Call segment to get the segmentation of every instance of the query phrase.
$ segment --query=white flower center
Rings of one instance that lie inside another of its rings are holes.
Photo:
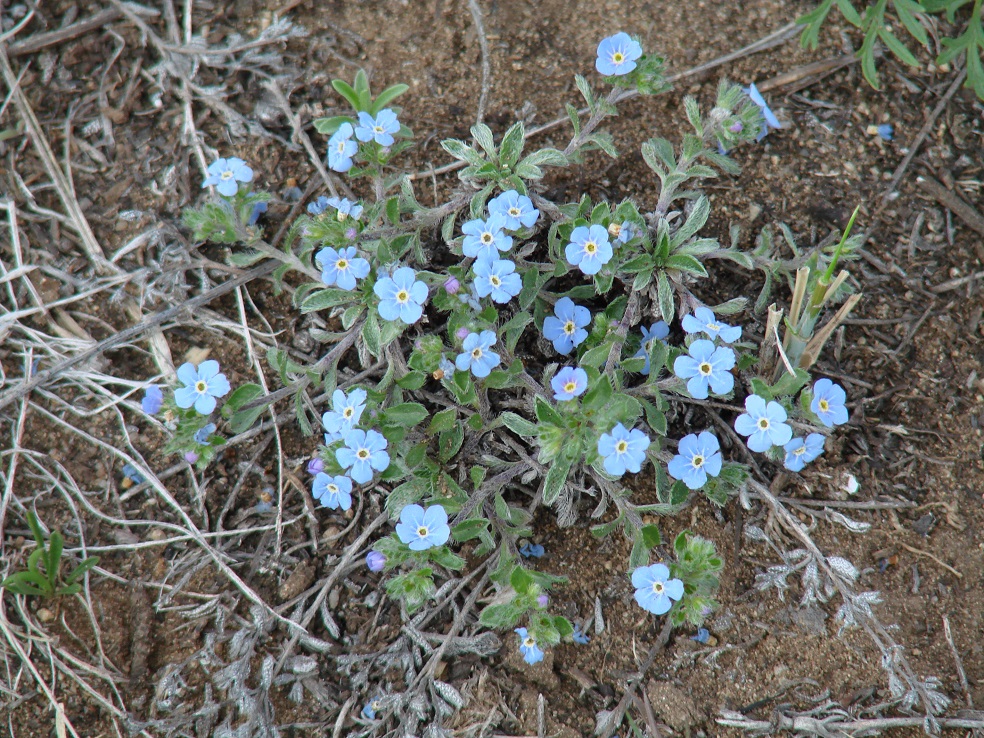
[[[517,207],[510,207],[508,210],[508,214],[513,217],[518,217],[521,213],[520,209]]]
[[[357,451],[357,457],[361,460],[365,460],[369,458],[370,454],[369,450],[365,448],[362,448]]]
[[[483,244],[488,245],[492,243],[494,239],[492,234],[489,232],[483,232],[481,236],[481,240]]]
[[[565,392],[569,394],[573,394],[577,388],[577,383],[574,381],[568,381],[563,387]]]
[[[625,55],[621,52],[617,51],[613,53],[612,59],[613,63],[618,65],[625,61]]]
[[[597,252],[598,248],[597,244],[593,241],[587,241],[584,245],[584,252],[589,255],[593,255]]]
[[[482,358],[483,354],[482,349],[478,347],[472,350],[471,355],[473,360],[478,360]]]
[[[327,484],[327,491],[331,494],[333,495],[338,493],[339,492],[339,488],[337,485],[333,484],[329,484],[328,486]]]
[[[346,145],[346,141],[342,140],[344,141],[339,141],[339,142],[336,147],[336,149],[338,154],[343,154],[345,150]]]
[[[490,276],[490,283],[493,287],[497,287],[501,286],[501,279],[495,275]]]
[[[828,401],[825,399],[820,399],[818,404],[821,412],[825,412],[829,411],[830,406]]]
[[[712,367],[709,362],[702,362],[699,366],[699,371],[701,375],[706,376],[710,376],[712,373]]]
[[[375,133],[380,134],[378,133],[383,133],[384,131],[383,127],[379,125],[375,125],[373,129]]]
[[[401,304],[405,303],[409,301],[409,293],[405,290],[401,290],[397,292],[396,297],[397,302],[401,303]]]
[[[429,530],[426,526],[420,525],[417,530],[417,533],[420,538],[426,538],[429,534]]]
[[[234,173],[230,170],[226,170],[221,173],[220,178],[224,180],[228,180],[234,178]]]
[[[715,333],[720,330],[720,325],[715,323],[708,323],[705,328],[710,332]]]
[[[195,391],[199,393],[205,393],[207,390],[207,384],[204,380],[200,380],[195,383]]]
[[[346,270],[349,265],[347,259],[339,259],[336,263],[336,269],[340,271]]]
[[[349,419],[354,416],[354,408],[350,406],[344,409],[342,413],[344,418]]]
[[[692,459],[692,465],[695,469],[699,469],[704,463],[704,456],[697,454]]]
[[[615,446],[616,453],[623,454],[627,451],[628,447],[627,441],[623,440],[619,440]]]
[[[524,647],[531,648],[536,647],[536,642],[534,638],[529,635],[523,642]]]
[[[347,217],[347,213],[341,212],[343,211],[338,211],[336,215],[336,219],[340,222],[344,221]]]
[[[655,581],[652,586],[653,592],[657,595],[662,595],[665,590],[665,586],[664,582]]]
[[[792,451],[793,456],[799,456],[803,455],[806,451],[806,449],[805,445],[797,448]]]
[[[758,425],[760,429],[764,431],[769,429],[771,424],[768,418],[763,417],[758,420]]]
[[[568,335],[573,335],[576,331],[576,324],[572,321],[568,321],[564,324],[563,331]]]

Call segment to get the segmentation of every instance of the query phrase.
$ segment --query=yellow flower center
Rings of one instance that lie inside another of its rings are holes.
[[[616,444],[615,448],[617,453],[621,454],[626,452],[628,448],[627,441],[623,440],[619,440]]]
[[[715,323],[707,323],[706,328],[711,332],[716,332],[720,330],[720,325]]]
[[[568,321],[564,324],[563,331],[568,335],[573,335],[576,331],[576,324],[572,321]]]
[[[481,236],[481,240],[483,244],[487,245],[492,243],[494,239],[493,240],[493,235],[489,232],[484,232]]]
[[[472,350],[471,355],[474,360],[477,360],[481,358],[483,354],[482,348],[476,348]]]
[[[426,537],[430,534],[428,528],[424,526],[420,526],[417,531],[418,535],[422,538]]]
[[[829,409],[829,403],[826,399],[821,399],[818,404],[821,411],[826,413]]]
[[[336,147],[339,154],[343,154],[345,150],[345,146],[346,142],[344,141],[340,141],[337,145]]]
[[[354,412],[354,408],[350,407],[346,407],[343,411],[343,416],[347,419],[351,418],[353,416]]]
[[[701,375],[705,376],[709,376],[712,372],[712,366],[707,362],[702,362],[699,366],[699,371]]]
[[[624,62],[625,58],[624,54],[621,52],[614,52],[612,59],[613,63],[620,64]]]
[[[375,133],[383,133],[384,131],[383,127],[379,125],[376,125],[373,129]]]
[[[703,456],[699,455],[695,455],[692,459],[692,466],[695,468],[699,468],[703,465],[704,461]]]
[[[512,207],[508,209],[508,211],[509,215],[513,217],[518,217],[521,213],[520,209],[516,207]]]
[[[336,263],[336,269],[340,270],[344,270],[348,268],[348,261],[345,259],[339,259]]]
[[[501,281],[499,277],[494,275],[493,274],[490,278],[490,284],[494,287],[498,287],[501,285]]]
[[[404,303],[408,302],[409,298],[409,293],[405,290],[400,290],[396,296],[396,300],[400,303]]]
[[[573,381],[568,381],[563,387],[565,392],[569,394],[573,394],[577,388],[577,383]]]
[[[584,252],[589,255],[594,255],[597,251],[598,248],[596,243],[592,241],[589,241],[584,244]]]
[[[337,485],[333,484],[329,484],[328,486],[327,484],[327,491],[332,494],[335,494],[339,492],[339,488]]]
[[[365,460],[369,458],[370,454],[368,449],[363,448],[358,450],[357,455],[360,460]]]
[[[536,642],[534,638],[529,635],[523,642],[524,647],[530,648],[536,646]]]
[[[205,393],[207,389],[207,384],[204,380],[200,380],[195,383],[195,391],[199,393]]]
[[[803,455],[806,451],[806,450],[805,446],[800,446],[792,451],[793,455],[798,456],[799,456]]]
[[[658,581],[653,583],[652,587],[653,591],[656,595],[663,595],[665,588],[665,583]]]
[[[234,176],[233,172],[230,170],[226,170],[221,173],[220,178],[224,180],[228,180],[233,178]]]
[[[763,418],[758,419],[758,425],[761,430],[768,430],[770,426],[770,422],[768,418]]]
[[[347,214],[341,211],[338,211],[336,215],[336,219],[340,222],[344,221],[348,217]]]

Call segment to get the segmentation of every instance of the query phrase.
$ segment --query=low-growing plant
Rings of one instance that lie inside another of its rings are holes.
[[[570,620],[550,610],[565,580],[534,567],[545,547],[530,543],[534,508],[551,507],[560,528],[587,522],[598,539],[621,531],[631,547],[624,566],[639,606],[677,627],[699,627],[714,610],[724,564],[712,541],[684,532],[665,550],[653,516],[673,515],[702,496],[718,507],[748,488],[751,452],[764,454],[754,467],[796,473],[823,453],[826,436],[848,420],[843,388],[810,373],[823,345],[858,300],[841,265],[855,258],[861,239],[845,234],[802,249],[784,225],[779,244],[766,227],[751,250],[742,250],[737,230],[726,247],[703,231],[711,210],[700,184],[739,167],[726,152],[761,139],[780,125],[758,90],[722,81],[710,111],[688,96],[683,111],[690,128],[678,144],[654,136],[640,149],[659,186],[650,201],[595,202],[586,194],[566,204],[548,201],[542,182],[548,168],[562,173],[592,151],[619,156],[610,135],[599,128],[627,87],[652,95],[668,89],[659,56],[644,53],[638,41],[620,32],[600,42],[596,66],[609,90],[603,96],[580,74],[574,80],[589,110],[586,120],[569,104],[571,140],[563,150],[547,147],[529,151],[526,127],[519,121],[497,138],[486,124],[472,126],[471,141],[448,139],[441,145],[459,164],[459,185],[446,201],[427,207],[417,200],[412,179],[398,170],[398,156],[414,144],[391,102],[408,88],[398,84],[373,97],[365,74],[332,83],[354,112],[314,123],[328,138],[328,165],[354,183],[368,179],[366,201],[322,196],[310,203],[278,249],[265,242],[255,207],[272,196],[251,190],[252,171],[239,159],[219,159],[208,171],[216,195],[184,218],[197,239],[230,245],[229,261],[241,267],[272,257],[282,262],[274,277],[279,289],[292,272],[292,297],[300,314],[320,313],[328,327],[314,337],[334,346],[310,367],[275,349],[267,357],[285,386],[269,396],[255,383],[237,389],[221,411],[233,433],[250,427],[268,403],[291,394],[301,431],[311,436],[317,423],[308,389],[320,388],[332,400],[320,418],[323,440],[309,466],[313,496],[326,509],[348,511],[355,495],[379,491],[396,532],[375,542],[365,561],[371,572],[383,572],[385,590],[411,619],[469,561],[482,561],[497,592],[478,614],[482,626],[519,635],[515,646],[530,665],[542,660],[546,649],[579,636]],[[230,386],[212,387],[219,366],[182,367],[177,377],[185,384],[167,404],[177,426],[170,450],[195,454],[200,465],[213,458],[195,445],[216,401]],[[754,306],[743,294],[711,307],[699,296],[705,279],[721,259],[766,276]],[[768,308],[765,332],[761,339],[721,319]],[[400,700],[368,695],[364,719],[377,720]],[[771,302],[772,289],[785,281],[794,295],[787,316]],[[725,448],[742,443],[744,460],[725,459]]]
[[[27,521],[36,543],[36,549],[29,555],[26,570],[14,573],[0,581],[0,587],[14,594],[42,596],[48,598],[58,596],[75,594],[81,591],[82,586],[79,580],[99,562],[99,556],[87,557],[66,575],[62,575],[62,555],[65,541],[59,531],[53,530],[47,539],[34,511],[29,509],[26,514]]]

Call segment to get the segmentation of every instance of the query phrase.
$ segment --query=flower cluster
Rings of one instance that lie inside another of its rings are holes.
[[[333,448],[335,460],[345,474],[334,476],[318,471],[314,483],[313,494],[326,508],[350,510],[352,482],[363,484],[369,483],[377,472],[385,471],[390,465],[387,439],[374,429],[365,430],[358,427],[366,407],[367,394],[364,389],[356,388],[347,393],[337,388],[332,395],[332,409],[322,415],[325,445]]]

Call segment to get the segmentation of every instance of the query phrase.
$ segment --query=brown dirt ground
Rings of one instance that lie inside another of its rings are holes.
[[[982,455],[982,300],[976,283],[938,294],[932,286],[982,269],[980,237],[916,186],[916,175],[929,173],[981,208],[981,104],[961,90],[941,115],[866,244],[869,257],[852,269],[865,296],[819,368],[846,385],[853,418],[818,463],[784,487],[786,496],[843,499],[842,476],[852,472],[862,484],[855,501],[885,497],[919,504],[899,513],[845,510],[873,527],[863,536],[821,522],[813,534],[824,552],[847,557],[864,570],[861,587],[881,591],[885,602],[877,609],[920,674],[939,676],[955,707],[964,703],[941,620],[948,616],[976,705],[984,705],[984,655],[980,644],[984,531]],[[705,231],[725,238],[729,223],[742,223],[745,247],[765,223],[785,221],[804,243],[841,226],[859,201],[861,228],[870,224],[888,180],[954,74],[934,69],[924,53],[918,71],[882,61],[883,91],[868,89],[854,65],[797,90],[781,86],[769,95],[786,128],[734,154],[744,172],[711,185],[712,220]],[[676,519],[660,520],[667,540],[685,527],[714,540],[727,561],[720,614],[710,623],[719,650],[697,647],[680,632],[650,671],[656,717],[716,736],[725,734],[712,720],[720,708],[738,709],[769,699],[750,713],[766,720],[780,703],[802,709],[824,691],[845,706],[882,703],[888,694],[875,647],[861,631],[837,638],[833,603],[821,608],[826,618],[814,631],[795,614],[796,586],[785,603],[753,591],[754,574],[775,561],[770,551],[741,539],[735,502],[719,513],[700,502]],[[616,30],[629,30],[666,56],[670,72],[685,70],[745,45],[807,10],[812,3],[762,0],[735,3],[491,0],[483,2],[493,72],[486,119],[498,135],[520,115],[535,125],[555,118],[576,95],[573,73],[591,74],[596,40]],[[447,162],[438,141],[468,135],[480,89],[480,49],[466,2],[449,0],[357,2],[302,3],[290,13],[312,36],[291,42],[288,56],[304,70],[290,101],[308,117],[332,113],[339,103],[328,83],[362,65],[371,71],[374,88],[402,81],[411,85],[403,116],[419,136],[411,167],[421,170]],[[618,537],[598,543],[583,528],[560,531],[541,513],[534,537],[548,548],[540,567],[572,579],[554,598],[569,616],[585,619],[600,597],[608,627],[587,646],[561,646],[536,670],[517,664],[510,641],[497,658],[455,664],[449,674],[474,696],[458,727],[481,721],[500,698],[516,716],[491,727],[505,734],[536,732],[536,693],[544,693],[553,735],[589,735],[596,710],[612,707],[659,628],[634,606],[624,570],[629,545]],[[115,252],[153,218],[172,224],[199,196],[194,158],[179,141],[180,101],[169,93],[155,110],[143,80],[127,100],[121,100],[127,69],[156,60],[130,25],[119,22],[112,27],[127,43],[115,67],[109,105],[122,107],[115,150],[104,151],[108,161],[75,171],[75,187],[106,253]],[[761,83],[840,49],[844,27],[826,29],[821,52],[805,52],[794,42],[688,80],[663,98],[630,100],[609,127],[624,156],[615,162],[597,155],[548,182],[552,197],[637,198],[650,203],[653,179],[635,151],[646,137],[678,135],[684,93],[709,101],[720,76]],[[95,579],[93,586],[106,656],[126,683],[135,653],[143,653],[149,675],[188,655],[200,633],[194,628],[170,637],[184,621],[172,612],[146,617],[144,604],[126,585]],[[65,143],[61,124],[74,100],[93,91],[106,65],[107,32],[98,31],[48,49],[58,70],[50,84],[41,79],[46,60],[36,55],[14,59],[26,92],[58,152]],[[304,184],[314,174],[302,154],[273,141],[228,141],[221,121],[198,105],[196,122],[209,144],[250,161],[259,181],[278,193],[292,176]],[[120,476],[108,455],[30,414],[22,445],[54,456],[89,489],[115,488]],[[195,26],[215,42],[232,31],[254,34],[281,5],[277,0],[196,2]],[[31,221],[29,247],[69,271],[83,264],[66,231]],[[106,712],[70,684],[64,687],[65,707],[82,736],[114,734]],[[215,514],[255,446],[229,451],[206,491],[205,505]],[[250,286],[252,299],[287,344],[300,323],[266,284]],[[44,178],[22,137],[6,142],[0,176],[8,192],[19,193],[6,166],[13,165],[29,185]],[[96,340],[131,323],[118,307],[99,299],[75,307]],[[347,631],[367,633],[376,615],[359,604],[367,582],[358,572],[338,605]],[[52,719],[39,695],[7,715],[14,736],[47,735]],[[153,578],[165,565],[162,554],[106,557],[102,565],[126,581]],[[65,624],[51,623],[51,635],[92,647],[92,634],[76,602],[64,602]],[[758,290],[760,280],[729,269],[714,280],[708,302]],[[112,371],[138,380],[153,367],[146,356],[122,350],[106,354]],[[234,383],[253,378],[239,344],[213,345]],[[175,356],[212,338],[187,323],[168,333]],[[249,117],[259,89],[244,76],[230,103]],[[92,418],[86,432],[113,443],[121,439],[115,420]],[[285,574],[251,572],[250,584],[271,597]],[[160,197],[150,189],[177,162],[177,196]],[[154,450],[161,437],[145,430],[134,438],[150,461],[169,466]],[[399,613],[389,606],[373,633],[381,641],[398,631]],[[298,461],[314,449],[313,442],[287,429],[284,438]],[[868,126],[887,121],[896,128],[890,144],[868,133]],[[283,720],[318,721],[328,715],[284,708]],[[52,503],[49,523],[70,530],[68,511]],[[424,203],[448,187],[423,180],[418,189]],[[51,29],[70,4],[58,1],[44,11]],[[239,510],[254,504],[259,481],[243,486]],[[209,307],[219,314],[236,315],[236,302],[227,296]],[[18,491],[26,496],[44,489],[44,480],[25,479]],[[557,128],[537,142],[563,147],[565,131]],[[124,210],[143,210],[148,217],[135,224],[116,218]],[[913,524],[929,511],[936,523],[921,535]],[[17,376],[19,357],[2,356],[7,377]],[[89,543],[113,539],[94,525],[87,532]],[[193,589],[209,593],[222,585],[205,577]],[[76,129],[96,114],[91,106],[77,112]],[[221,262],[222,250],[204,248],[204,257]],[[260,463],[274,469],[269,448]],[[324,515],[321,525],[347,523]],[[127,696],[148,696],[136,684]]]

